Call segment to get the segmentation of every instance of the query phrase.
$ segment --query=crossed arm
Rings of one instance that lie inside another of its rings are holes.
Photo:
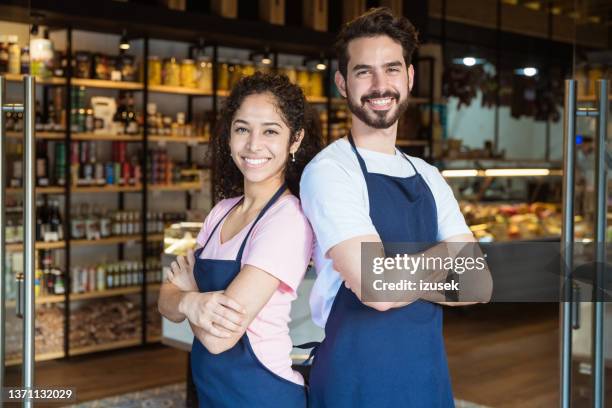
[[[244,265],[241,270],[225,291],[199,293],[192,270],[196,262],[191,252],[186,258],[179,256],[172,266],[172,271],[167,282],[162,285],[158,302],[158,307],[161,314],[170,320],[177,322],[188,320],[194,334],[211,353],[217,354],[227,350],[234,346],[244,334],[249,325],[272,296],[280,283],[279,279],[260,269],[250,265]]]
[[[380,237],[376,235],[365,235],[348,239],[334,246],[328,251],[327,256],[332,259],[334,268],[341,276],[347,287],[352,290],[359,299],[366,305],[380,311],[384,311],[394,308],[405,306],[419,299],[427,300],[436,303],[449,306],[462,306],[488,302],[491,296],[492,288],[492,280],[488,269],[479,276],[478,282],[468,282],[472,286],[477,285],[478,291],[470,293],[470,301],[452,302],[445,301],[444,295],[439,292],[431,291],[420,292],[414,291],[408,294],[405,301],[365,301],[362,291],[361,276],[361,254],[362,243],[380,243],[379,253],[384,257],[384,249]],[[458,251],[449,252],[449,247],[454,248],[444,243],[471,243],[476,241],[471,234],[460,234],[450,238],[424,252],[426,257],[431,256],[457,256]],[[429,273],[431,271],[418,271],[427,282],[444,282],[447,276],[447,271],[436,271]],[[456,249],[462,245],[454,245]],[[470,247],[478,247],[474,245]]]

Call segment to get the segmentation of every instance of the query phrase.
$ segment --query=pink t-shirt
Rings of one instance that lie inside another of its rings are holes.
[[[291,303],[297,298],[297,289],[305,274],[313,249],[313,235],[310,225],[302,211],[299,199],[292,195],[284,195],[275,202],[257,223],[249,237],[243,254],[242,265],[248,264],[265,271],[280,280],[280,285],[271,298],[248,327],[246,332],[256,356],[268,369],[280,376],[301,385],[305,384],[302,376],[291,368],[292,361],[290,356],[292,344],[289,334],[290,311]],[[234,260],[245,237],[254,220],[229,240],[221,244],[220,234],[225,218],[216,230],[200,256],[202,258],[225,260]],[[197,238],[198,247],[204,245],[214,227],[241,197],[237,197],[220,201],[209,213]]]

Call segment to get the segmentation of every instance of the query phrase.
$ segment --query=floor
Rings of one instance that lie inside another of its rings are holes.
[[[445,310],[445,334],[447,351],[455,396],[460,399],[492,407],[552,407],[558,405],[558,306],[554,304],[492,304],[466,308],[449,309]],[[36,383],[58,387],[71,386],[76,388],[79,402],[101,398],[184,381],[187,368],[187,353],[158,345],[86,356],[81,356],[66,360],[43,362],[36,366]],[[7,384],[18,383],[20,374],[16,368],[7,368]]]

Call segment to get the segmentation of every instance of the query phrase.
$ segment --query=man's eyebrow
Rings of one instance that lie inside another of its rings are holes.
[[[394,61],[393,61],[383,64],[383,67],[387,68],[389,67],[393,67],[402,66],[402,62],[398,60]],[[355,71],[363,69],[371,69],[373,65],[362,64],[358,64],[353,67],[352,71]]]
[[[363,69],[371,69],[372,67],[371,65],[363,64],[358,64],[353,67],[352,71],[355,71]]]

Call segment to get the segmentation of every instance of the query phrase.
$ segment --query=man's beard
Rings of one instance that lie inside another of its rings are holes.
[[[377,91],[367,94],[361,97],[361,105],[355,104],[351,98],[351,96],[347,88],[347,103],[350,111],[358,118],[367,125],[376,129],[385,129],[391,127],[407,109],[408,105],[408,96],[403,101],[399,102],[400,96],[398,92],[386,91],[382,93]],[[368,99],[377,98],[385,98],[390,97],[396,101],[396,110],[388,117],[389,111],[372,111],[375,117],[371,116],[365,106]]]

